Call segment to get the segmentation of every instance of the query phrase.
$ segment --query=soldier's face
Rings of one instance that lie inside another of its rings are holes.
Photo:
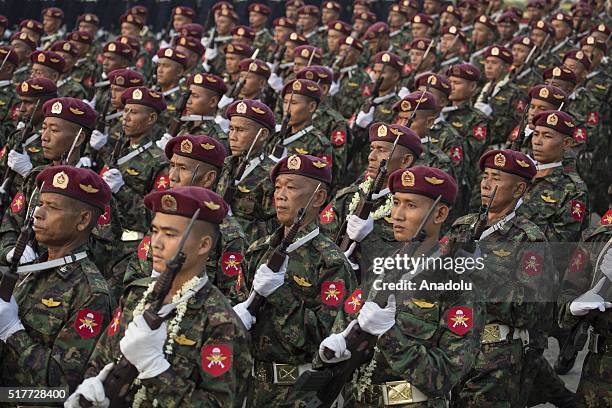
[[[449,98],[450,101],[463,101],[469,99],[472,95],[476,87],[475,83],[459,77],[451,76],[449,80],[451,84],[451,92]]]
[[[551,21],[551,25],[552,25],[555,31],[555,40],[560,41],[564,39],[571,34],[572,28],[570,27],[563,21],[557,20],[555,19]]]
[[[604,55],[602,51],[598,48],[594,47],[595,46],[585,44],[581,49],[584,53],[584,54],[588,56],[594,64],[599,63],[603,57]]]
[[[241,97],[252,99],[258,94],[260,90],[264,88],[266,82],[265,78],[262,77],[253,73],[248,74],[245,70],[240,73],[240,78],[244,80],[244,84],[242,88],[240,93]]]
[[[82,31],[87,32],[93,37],[94,37],[98,29],[96,25],[93,24],[88,22],[83,21],[79,23],[78,27],[78,31]]]
[[[282,174],[276,177],[275,183],[274,202],[279,223],[284,226],[291,226],[298,212],[301,208],[305,207],[316,188],[318,182],[312,179],[303,176],[292,174]],[[313,206],[306,212],[310,215],[316,207],[322,204],[320,198],[313,201]],[[318,194],[323,193],[323,202],[326,193],[321,189]]]
[[[31,53],[33,51],[23,42],[18,40],[14,40],[11,44],[13,51],[18,57],[19,61],[21,62],[27,59]]]
[[[45,78],[55,82],[59,79],[60,74],[56,71],[44,65],[36,63],[32,65],[30,78]]]
[[[423,58],[425,51],[414,48],[409,51],[410,63],[413,67],[414,67],[418,66]]]
[[[427,37],[429,33],[429,26],[425,24],[419,23],[413,23],[412,26],[411,31],[413,38],[420,37]]]
[[[576,76],[576,77],[580,79],[582,77],[586,74],[586,70],[584,66],[579,61],[572,58],[566,58],[563,63],[564,66],[568,69],[572,71]]]
[[[532,135],[532,142],[533,158],[540,163],[550,163],[561,160],[564,154],[564,150],[569,144],[570,138],[549,128],[537,125]]]
[[[393,222],[393,228],[394,236],[397,241],[408,241],[417,233],[416,229],[424,217],[431,206],[434,200],[421,195],[410,193],[401,193],[397,192],[393,194],[393,205],[391,213],[391,217]],[[437,210],[434,210],[433,216],[428,220],[424,227],[427,236],[434,235],[433,231],[445,220],[448,213],[448,207],[444,205],[439,205]]]
[[[300,56],[295,56],[294,59],[293,73],[297,75],[298,71],[299,72],[308,65],[309,59],[310,58],[304,58]]]
[[[425,111],[417,111],[417,113],[414,117],[410,125],[410,129],[414,131],[420,137],[425,137],[428,133],[431,126],[435,118],[433,112],[430,113]]]
[[[138,37],[140,32],[140,29],[136,26],[132,24],[125,22],[121,24],[121,27],[120,32],[122,36],[127,36]]]
[[[249,15],[249,25],[254,28],[258,28],[262,27],[266,24],[267,20],[267,16],[264,16],[266,15],[255,12],[250,12]]]
[[[214,92],[196,85],[192,85],[190,88],[192,92],[186,104],[186,114],[203,115],[209,115],[215,112],[216,110],[219,99],[218,95]]]
[[[111,104],[113,108],[118,110],[118,109],[122,108],[121,97],[122,93],[124,92],[126,88],[113,84],[111,84]]]
[[[531,20],[532,21],[540,19],[543,13],[544,12],[540,9],[536,7],[527,7],[525,15],[525,17]]]
[[[35,114],[38,116],[40,116],[42,112],[42,106],[45,101],[41,99],[38,107],[37,112],[34,112],[38,98],[20,96],[21,102],[19,106],[19,115],[20,119],[27,119],[31,116]]]
[[[315,26],[317,22],[317,19],[309,15],[303,14],[301,14],[298,18],[297,24],[303,27],[304,31],[307,32],[311,31]]]
[[[54,117],[45,117],[42,124],[42,132],[41,139],[44,157],[49,160],[54,161],[60,160],[64,154],[69,151],[79,130],[79,126],[60,118]],[[79,139],[84,139],[84,134],[81,132]],[[76,148],[77,150],[81,143],[78,139]]]
[[[229,131],[229,143],[232,156],[239,156],[249,149],[261,127],[260,125],[250,119],[240,116],[232,116],[230,120]],[[254,153],[260,151],[266,141],[268,133],[268,129],[263,129],[260,134],[252,150],[251,157],[254,157]]]
[[[234,20],[226,16],[219,16],[216,23],[216,28],[219,35],[229,35],[233,29],[234,27]]]
[[[183,25],[186,24],[192,23],[192,19],[186,16],[182,15],[174,15],[173,20],[173,29],[178,32]]]
[[[492,33],[488,27],[483,24],[479,23],[475,23],[472,33],[472,40],[475,44],[479,45],[487,43],[490,38],[492,37]]]
[[[40,194],[37,208],[34,213],[34,221],[33,228],[37,242],[48,247],[60,247],[75,239],[75,235],[86,228],[91,218],[91,212],[82,210],[75,208],[75,204],[74,200],[61,194],[47,192]]]
[[[543,82],[547,85],[552,85],[560,88],[566,92],[567,94],[571,94],[575,86],[572,82],[561,80],[557,78],[554,77],[552,78],[547,79]]]
[[[177,84],[180,78],[183,73],[183,69],[182,65],[175,61],[171,60],[167,58],[160,58],[156,69],[157,75],[157,84],[161,86],[167,86]]]
[[[513,64],[514,65],[518,67],[519,67],[523,65],[531,49],[532,48],[519,44],[515,44],[512,46]]]
[[[374,78],[372,79],[376,82],[381,75],[384,77],[381,83],[380,90],[382,92],[386,91],[392,88],[399,79],[399,73],[395,69],[385,65],[381,63],[376,63],[373,68]]]
[[[340,41],[343,37],[341,33],[338,31],[330,29],[329,31],[328,29],[327,42],[328,50],[331,52],[336,52],[339,48]]]
[[[204,169],[209,167],[204,163],[191,158],[175,154],[170,158],[169,178],[170,188],[193,185],[206,188],[210,188],[214,180],[203,180],[203,176],[208,172]],[[197,173],[195,177],[192,176],[196,170],[197,167]]]
[[[542,45],[547,35],[548,34],[544,31],[539,29],[533,29],[530,35],[531,40],[537,45],[540,46]]]
[[[229,53],[226,54],[226,56],[225,60],[226,64],[226,72],[229,74],[234,74],[238,73],[239,69],[238,65],[241,60],[241,56],[237,54]]]
[[[327,25],[330,22],[338,19],[340,17],[339,16],[338,12],[334,9],[330,9],[324,8],[321,13],[321,17],[322,23],[323,25]]]
[[[437,0],[425,0],[423,4],[423,12],[426,14],[433,15],[431,14],[436,14],[439,12],[440,4]]]
[[[77,54],[81,57],[86,54],[89,49],[89,45],[76,41],[70,41],[71,46],[76,50]]]
[[[57,53],[63,57],[65,61],[65,68],[63,72],[65,73],[71,71],[76,61],[75,57],[74,57],[70,54],[66,52],[57,51]]]
[[[110,52],[104,52],[103,56],[103,60],[102,64],[103,70],[107,74],[116,69],[124,68],[129,65],[129,61],[126,59],[114,53]]]
[[[393,11],[392,10],[389,14],[388,21],[389,26],[394,28],[398,28],[402,26],[406,21],[406,19],[404,15],[400,13]]]
[[[455,39],[455,35],[451,34],[445,34],[441,36],[440,41],[440,52],[443,54],[449,52],[449,53],[452,51],[448,51],[454,41],[455,43],[455,47],[454,45],[453,49],[456,49],[459,42],[459,40],[455,41],[453,40]],[[411,64],[412,62],[412,57],[411,59]]]
[[[274,34],[273,37],[275,41],[278,44],[280,44],[285,43],[292,31],[288,28],[280,26],[276,26],[274,30]]]
[[[441,27],[452,26],[458,26],[460,25],[460,21],[454,14],[448,13],[444,13],[444,11],[441,15],[440,20],[440,25]]]
[[[131,137],[143,135],[149,131],[157,120],[157,114],[150,108],[142,105],[132,104],[128,104],[124,106],[123,123],[123,128],[126,136]]]
[[[490,210],[495,213],[502,211],[515,200],[521,196],[527,186],[525,180],[515,175],[498,170],[486,167],[483,172],[483,176],[480,183],[481,205],[490,205]],[[491,196],[496,186],[497,189],[493,203],[490,203]]]
[[[407,158],[406,153],[408,150],[398,145],[393,153],[393,157],[389,157],[393,144],[389,142],[373,141],[370,144],[370,152],[368,156],[368,166],[366,172],[367,176],[373,179],[376,177],[380,164],[381,160],[388,160],[388,170],[387,174],[391,174],[395,170],[412,165],[412,161],[406,162]],[[411,154],[408,158],[413,158]]]
[[[459,9],[461,14],[462,24],[470,24],[472,23],[474,19],[476,14],[476,10],[473,9],[468,7],[463,7]]]
[[[286,12],[285,13],[287,18],[288,18],[295,21],[297,17],[297,7],[291,6],[290,6],[286,8]]]
[[[485,60],[484,66],[485,76],[487,80],[494,80],[502,77],[508,73],[508,64],[504,63],[501,59],[493,56],[488,56]]]
[[[248,45],[250,46],[253,42],[249,37],[243,36],[236,34],[235,33],[232,37],[232,42],[237,43]]]
[[[354,24],[353,26],[354,30],[358,33],[364,33],[367,28],[368,28],[369,24],[367,21],[361,19],[357,19]]]
[[[499,34],[502,39],[507,40],[512,38],[516,30],[516,26],[512,23],[502,22],[497,25],[498,30]]]
[[[187,67],[195,67],[197,64],[200,57],[198,54],[183,46],[177,44],[176,49],[177,51],[183,54],[187,57]]]
[[[529,106],[528,115],[528,123],[530,128],[533,129],[536,127],[533,124],[533,119],[538,113],[549,110],[554,110],[558,107],[550,103],[542,100],[533,98]]]
[[[35,42],[37,42],[39,41],[41,36],[36,32],[32,30],[25,27],[20,30],[28,35],[27,36]]]
[[[43,23],[43,29],[46,34],[51,34],[55,32],[60,26],[61,24],[61,20],[56,18],[47,16],[45,15],[43,18],[42,25]]]
[[[290,112],[291,116],[288,125],[293,126],[298,126],[310,120],[316,109],[316,102],[306,96],[294,93],[292,98],[289,91],[283,98],[283,112]]]

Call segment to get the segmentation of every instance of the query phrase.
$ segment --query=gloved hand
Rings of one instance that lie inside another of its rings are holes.
[[[322,361],[326,363],[332,364],[347,360],[351,357],[351,352],[347,349],[346,338],[354,325],[357,323],[357,320],[352,320],[343,332],[330,335],[322,341],[319,347],[319,355]],[[334,351],[334,357],[330,359],[326,358],[324,351],[326,348]]]
[[[108,135],[101,132],[101,131],[97,130],[93,130],[91,135],[89,144],[93,149],[98,150],[103,147],[107,143],[108,139]]]
[[[287,255],[279,272],[273,272],[265,263],[259,266],[254,277],[253,284],[253,289],[262,296],[267,297],[273,293],[277,289],[284,284],[284,280],[287,269],[288,261]]]
[[[250,314],[247,308],[249,307],[252,302],[254,298],[256,293],[253,291],[247,300],[241,303],[236,304],[233,308],[234,311],[239,317],[245,326],[247,330],[251,329],[253,324],[256,323],[256,317]]]
[[[121,172],[117,169],[109,169],[104,173],[102,177],[109,187],[113,193],[117,193],[120,189],[125,183],[122,177]]]
[[[602,296],[598,294],[605,282],[608,278],[605,276],[598,281],[596,285],[570,303],[570,313],[575,316],[583,316],[587,314],[592,310],[598,310],[605,313],[605,309],[612,308],[612,302],[605,301]]]
[[[235,99],[227,96],[225,95],[223,95],[221,99],[218,103],[218,107],[219,109],[223,109],[227,106],[234,102]]]
[[[356,119],[356,123],[359,127],[364,128],[368,127],[372,122],[374,118],[374,112],[375,108],[373,105],[368,112],[359,111],[359,112]]]
[[[23,121],[19,121],[17,125],[16,126],[16,130],[22,130],[26,125]]]
[[[14,171],[23,177],[25,177],[32,168],[33,166],[29,157],[28,153],[20,153],[14,150],[10,150],[7,161],[8,166]]]
[[[357,244],[357,242],[353,242],[349,247],[344,253],[345,256],[350,265],[353,270],[357,270],[359,269],[359,265],[351,261],[350,257],[351,257]]]
[[[168,133],[164,133],[162,137],[162,138],[157,141],[156,142],[157,147],[161,149],[163,152],[165,149],[166,145],[173,137],[172,135]]]
[[[269,85],[274,91],[279,92],[282,90],[283,86],[283,79],[275,73],[271,73],[270,78],[269,76],[268,83]]]
[[[205,53],[205,61],[209,62],[210,61],[214,59],[218,56],[218,50],[216,46],[212,47],[214,48],[206,48]]]
[[[115,363],[109,363],[103,368],[97,376],[85,379],[77,388],[73,394],[68,398],[64,404],[64,408],[82,408],[80,404],[80,396],[82,396],[91,403],[94,408],[109,408],[110,402],[104,391],[103,384]]]
[[[92,166],[92,162],[90,158],[88,157],[81,157],[79,160],[79,162],[77,164],[84,168],[91,168]]]
[[[19,265],[30,263],[37,259],[37,255],[33,249],[30,245],[26,245],[25,249],[20,259]],[[12,263],[13,257],[16,248],[12,248],[6,255],[6,259],[9,264]]]
[[[488,104],[481,102],[476,102],[473,107],[479,110],[487,116],[490,116],[492,112],[493,111],[491,106]]]
[[[355,215],[350,215],[348,219],[347,224],[346,230],[348,235],[350,239],[360,243],[373,229],[374,225],[374,221],[371,215],[365,220]]]
[[[170,367],[170,363],[164,358],[163,347],[167,337],[166,326],[165,321],[157,330],[151,330],[142,315],[137,315],[128,326],[124,336],[120,342],[120,348],[122,353],[139,371],[138,379],[146,379],[155,377],[165,371]]]
[[[396,302],[395,295],[389,295],[386,307],[383,309],[376,303],[372,301],[366,301],[360,311],[357,319],[361,329],[368,333],[379,337],[392,328],[395,324]]]
[[[229,130],[229,126],[230,122],[229,120],[225,118],[220,115],[217,115],[215,118],[215,123],[216,123],[220,126],[223,131],[223,132],[227,134]]]
[[[329,91],[329,95],[332,96],[336,95],[339,91],[340,90],[340,86],[339,82],[335,81],[333,81],[330,87]]]
[[[272,62],[266,62],[266,63],[268,66],[271,72],[277,71],[276,70],[278,64],[273,62]]]
[[[410,95],[410,90],[406,87],[402,87],[398,92],[398,96],[401,100],[402,99],[408,95],[409,93]]]
[[[11,335],[20,330],[24,330],[24,327],[21,322],[18,315],[18,306],[14,297],[12,295],[9,303],[0,298],[0,338],[4,343]]]

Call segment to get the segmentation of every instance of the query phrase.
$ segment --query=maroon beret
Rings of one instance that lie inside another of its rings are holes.
[[[42,10],[41,16],[46,17],[54,18],[58,19],[63,20],[64,16],[64,12],[59,8],[55,7],[49,7]]]
[[[553,36],[555,32],[553,27],[547,22],[543,20],[539,20],[533,24],[532,29],[532,30],[537,29],[544,31],[544,32]]]
[[[478,17],[474,20],[474,24],[478,23],[482,24],[491,30],[491,31],[496,32],[497,29],[496,22],[492,19],[486,15],[483,14]]]
[[[321,6],[321,9],[333,10],[337,12],[341,12],[342,11],[342,7],[341,6],[338,2],[334,1],[332,1],[326,0],[328,1],[324,1]]]
[[[349,36],[352,32],[352,26],[349,24],[341,20],[334,20],[332,21],[331,21],[327,24],[328,30],[332,30],[337,31],[341,33],[345,36]]]
[[[412,23],[423,24],[430,26],[428,27],[433,27],[435,23],[434,19],[430,16],[426,14],[420,13],[415,15],[412,19]]]
[[[407,127],[397,124],[388,124],[381,122],[372,124],[369,128],[369,141],[372,142],[379,141],[391,143],[393,144],[399,136],[398,145],[403,146],[411,150],[415,154],[417,159],[422,154],[423,150],[422,144],[419,136],[414,131]]]
[[[315,54],[312,58],[312,64],[320,64],[322,55],[322,51],[320,48],[310,45],[302,45],[295,48],[294,53],[294,57],[300,57],[305,59],[310,60],[312,54]]]
[[[96,111],[83,101],[82,100],[70,97],[62,97],[49,100],[43,104],[43,113],[45,117],[57,117],[74,123],[87,129],[93,129],[96,123],[97,115]]]
[[[126,23],[131,24],[141,29],[143,28],[145,24],[145,20],[141,17],[138,15],[132,14],[126,13],[128,14],[123,14],[120,18],[120,22],[122,23]]]
[[[179,36],[176,41],[176,45],[179,45],[199,55],[200,56],[204,54],[205,49],[200,40],[196,38],[191,37]]]
[[[84,22],[92,24],[99,27],[100,23],[100,21],[97,15],[90,13],[86,13],[79,16],[78,15],[77,22],[79,23]]]
[[[530,89],[529,94],[530,99],[536,99],[544,101],[553,105],[558,109],[562,103],[567,103],[567,94],[561,89],[555,86],[551,85],[536,85]]]
[[[588,36],[588,37],[582,39],[580,43],[581,47],[588,46],[592,46],[596,48],[598,48],[605,53],[607,53],[607,44],[603,41],[601,41],[592,36]]]
[[[151,192],[144,197],[145,206],[151,211],[157,213],[157,212],[191,218],[199,208],[201,210],[197,219],[214,224],[220,224],[228,213],[229,207],[222,197],[210,190],[201,187],[191,186],[185,187],[177,187],[166,190]]]
[[[284,86],[282,90],[282,97],[291,92],[309,97],[319,102],[322,97],[322,90],[316,82],[310,80],[304,79],[295,79],[287,82]]]
[[[593,12],[591,7],[589,5],[582,3],[576,3],[572,8],[572,13],[574,17],[591,17]]]
[[[123,36],[118,36],[115,40],[115,41],[120,42],[129,46],[132,50],[132,56],[135,57],[140,53],[140,43],[139,39],[132,36],[122,35]]]
[[[220,95],[224,95],[227,91],[227,87],[224,82],[223,79],[216,75],[207,73],[198,73],[191,76],[188,81],[188,85],[194,85],[202,87],[213,91]]]
[[[289,36],[287,41],[289,41],[294,42],[297,46],[308,45],[308,40],[302,35],[296,32],[292,32]]]
[[[523,11],[521,8],[514,6],[508,6],[503,9],[503,12],[506,13],[506,12],[513,13],[517,16],[517,18],[521,19],[523,15]]]
[[[181,26],[179,30],[180,35],[190,37],[196,38],[200,38],[201,39],[204,33],[204,28],[201,24],[195,23],[188,23],[181,25]]]
[[[481,73],[479,69],[475,66],[471,64],[467,63],[457,64],[450,67],[447,72],[447,76],[449,77],[453,76],[465,79],[469,81],[479,81]]]
[[[390,31],[389,26],[384,22],[376,22],[368,27],[362,38],[366,40],[376,39],[382,36],[388,36]]]
[[[216,13],[216,12],[221,10],[223,9],[227,9],[234,10],[234,7],[232,3],[228,1],[219,1],[215,3],[212,8],[212,11]]]
[[[185,6],[178,6],[172,9],[172,16],[178,15],[182,15],[186,16],[190,18],[194,18],[195,16],[195,12],[193,8]]]
[[[607,25],[603,23],[599,23],[599,24],[591,29],[591,33],[595,32],[599,32],[604,34],[606,35],[610,35],[611,30],[610,29]]]
[[[405,17],[405,18],[409,18],[410,14],[410,11],[399,4],[392,4],[389,10],[389,14],[392,13],[397,13]]]
[[[281,17],[274,20],[273,25],[275,27],[283,27],[288,28],[292,30],[296,30],[296,24],[292,19],[285,17]]]
[[[418,0],[402,0],[398,3],[403,10],[409,11],[410,8],[417,10],[419,9],[419,5]]]
[[[348,36],[342,41],[341,45],[345,44],[351,47],[360,51],[363,51],[364,47],[362,42],[361,41],[350,36]]]
[[[249,12],[253,12],[267,16],[271,14],[271,10],[270,7],[264,4],[260,3],[252,3],[254,4],[250,4],[248,10]]]
[[[6,29],[8,26],[8,20],[4,15],[0,15],[0,27],[4,27]]]
[[[15,32],[10,38],[11,43],[14,41],[20,41],[24,43],[32,50],[36,50],[37,46],[36,42],[35,42],[24,32]]]
[[[461,15],[458,9],[455,5],[451,4],[447,4],[442,10],[440,14],[442,14],[441,15],[445,13],[453,15],[457,20],[461,20]]]
[[[271,171],[270,178],[274,183],[278,175],[283,174],[294,174],[306,177],[320,181],[330,185],[332,180],[332,165],[325,160],[315,156],[298,154],[292,154],[280,160]]]
[[[398,55],[387,51],[382,51],[375,54],[373,60],[374,64],[379,63],[389,66],[395,69],[401,73],[403,70],[403,66],[404,64],[401,59]]]
[[[6,57],[6,62],[13,64],[16,68],[19,64],[19,59],[17,55],[12,48],[13,47],[7,46],[0,46],[0,61],[4,61]]]
[[[139,87],[131,87],[126,89],[121,96],[121,101],[124,106],[128,104],[135,104],[147,106],[155,110],[159,113],[163,111],[167,108],[163,94],[143,86]]]
[[[50,51],[57,52],[63,52],[68,54],[75,58],[79,55],[75,47],[68,41],[64,40],[61,40],[54,42],[49,49]]]
[[[44,33],[43,27],[42,23],[36,20],[31,19],[27,19],[22,21],[19,25],[19,29],[21,29],[26,28],[35,32],[40,35],[43,35]]]
[[[226,117],[231,119],[234,116],[241,116],[252,120],[262,125],[270,130],[275,130],[275,118],[271,109],[263,103],[257,100],[244,99],[240,101],[236,101],[229,105],[225,112]]]
[[[137,15],[145,17],[148,15],[148,10],[146,6],[142,5],[138,5],[131,7],[128,11],[128,13]]]
[[[567,113],[562,111],[551,110],[549,111],[545,111],[538,113],[533,119],[534,126],[540,126],[549,128],[572,138],[575,130],[575,123],[573,117]]]
[[[513,64],[513,57],[512,53],[509,49],[505,47],[500,45],[495,44],[490,46],[486,49],[484,54],[484,58],[491,57],[495,57],[499,59],[508,64]]]
[[[449,205],[453,205],[455,201],[458,188],[455,179],[447,173],[437,168],[422,166],[416,166],[406,169],[400,169],[395,171],[390,175],[388,185],[392,193],[409,193],[421,195],[428,197],[434,200],[441,196],[441,202]]]
[[[517,175],[527,180],[532,180],[535,176],[537,172],[534,162],[525,154],[519,151],[508,149],[502,150],[489,150],[482,155],[479,161],[479,167],[482,172],[485,167],[500,170],[504,172]]]
[[[475,0],[460,0],[457,7],[461,9],[462,8],[466,8],[474,10],[477,10],[478,8],[478,2]]]
[[[522,35],[524,36],[519,36],[514,38],[512,41],[512,45],[518,44],[531,48],[534,46],[533,40],[528,36],[526,35]]]
[[[573,28],[573,20],[571,16],[566,13],[562,12],[556,12],[552,19],[553,20],[561,21],[565,23],[571,28]]]
[[[298,16],[303,15],[307,15],[315,17],[318,17],[320,13],[319,9],[316,6],[312,5],[304,5],[297,10],[297,14]]]
[[[221,143],[215,139],[206,135],[193,135],[185,134],[185,135],[174,137],[168,141],[165,147],[165,154],[167,158],[171,158],[175,154],[187,157],[210,164],[220,169],[223,167],[224,161],[227,155],[227,152]]]
[[[62,73],[64,69],[65,65],[65,61],[63,57],[55,52],[51,51],[34,51],[30,56],[30,61],[34,64],[38,64],[43,65],[56,71]]]
[[[425,51],[429,46],[432,42],[433,40],[430,39],[425,37],[419,37],[414,39],[413,39],[411,43],[410,44],[410,49]],[[434,44],[433,43],[432,48],[436,45]]]
[[[19,96],[26,97],[57,97],[57,88],[56,84],[52,81],[46,78],[31,78],[24,81],[16,87],[16,91]]]
[[[581,63],[585,69],[586,71],[590,70],[591,66],[591,61],[589,57],[581,50],[574,50],[576,49],[569,51],[565,53],[563,60],[564,62],[568,59],[573,59]]]
[[[125,88],[144,86],[145,84],[145,80],[143,76],[137,71],[132,69],[126,68],[122,68],[111,71],[108,75],[108,78],[111,84],[114,85]]]
[[[416,91],[407,95],[401,100],[396,103],[393,107],[395,111],[409,112],[415,110],[418,105],[418,110],[423,111],[436,111],[438,108],[438,104],[436,99],[434,95],[429,92],[420,91]]]
[[[157,53],[158,58],[166,58],[174,61],[180,64],[185,68],[187,64],[187,56],[182,53],[172,48],[160,48]]]
[[[353,6],[357,5],[366,6],[364,7],[369,7],[370,3],[370,0],[353,0]]]
[[[554,67],[551,67],[545,70],[542,75],[544,80],[552,79],[556,78],[560,80],[570,82],[575,85],[577,82],[577,78],[574,72],[562,66],[558,66]]]
[[[96,173],[89,169],[63,165],[57,166],[48,166],[36,176],[36,183],[39,188],[42,185],[41,193],[57,193],[82,202],[97,208],[103,211],[110,201],[112,194],[110,189],[105,181]]]
[[[324,66],[318,65],[313,65],[304,68],[297,73],[296,77],[299,79],[307,79],[316,82],[320,84],[324,84],[331,85],[333,78],[333,71],[329,68]]]
[[[372,24],[376,22],[377,20],[377,15],[370,11],[366,11],[355,15],[353,17],[353,21],[358,20],[362,20],[368,22]]]
[[[231,43],[225,45],[223,49],[225,54],[233,54],[245,56],[246,58],[250,58],[253,54],[253,51],[252,47],[246,44],[240,43],[231,42]]]
[[[116,41],[112,41],[105,44],[102,51],[113,53],[122,57],[131,61],[133,57],[133,50],[128,44]]]
[[[527,8],[537,8],[542,9],[546,6],[545,5],[544,1],[538,0],[529,0],[527,4]]]
[[[256,75],[263,76],[266,80],[271,76],[271,71],[268,65],[264,61],[257,59],[254,60],[250,58],[246,59],[240,60],[239,67],[240,72],[250,72]]]
[[[222,17],[227,17],[237,22],[239,21],[239,17],[235,10],[227,8],[222,8],[216,15],[219,17],[224,16]]]
[[[241,25],[234,27],[234,28],[231,33],[233,35],[246,38],[250,40],[254,40],[256,36],[255,30],[248,26]]]
[[[467,38],[464,32],[459,28],[456,26],[452,25],[450,26],[446,26],[442,27],[441,31],[441,35],[447,35],[459,36],[458,40],[462,41],[465,44],[467,44]]]
[[[417,88],[421,86],[427,86],[428,83],[430,87],[436,89],[444,93],[448,97],[451,92],[451,84],[446,76],[429,72],[431,73],[425,73],[420,75],[415,78],[415,84]]]
[[[74,31],[70,33],[69,33],[66,38],[70,41],[74,41],[85,44],[90,45],[93,43],[93,39],[90,33],[89,32],[81,31]]]
[[[497,22],[500,23],[504,22],[505,23],[518,24],[519,22],[519,16],[518,16],[513,12],[509,11],[503,13],[498,17]]]

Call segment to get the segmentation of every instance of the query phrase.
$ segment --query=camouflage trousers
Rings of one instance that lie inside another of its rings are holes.
[[[543,350],[532,350],[526,355],[523,368],[521,392],[524,399],[523,406],[532,406],[549,402],[560,408],[565,407],[573,407],[574,394],[567,389],[562,381],[543,355]]]
[[[612,407],[612,353],[602,354],[596,354],[589,352],[585,359],[581,377],[577,392],[577,407],[584,407],[593,408],[600,407]]]

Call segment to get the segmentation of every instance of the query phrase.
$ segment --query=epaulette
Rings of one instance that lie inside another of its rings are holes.
[[[452,226],[459,225],[471,225],[475,223],[478,219],[478,214],[476,213],[471,213],[466,215],[465,215],[457,219],[453,222]]]

